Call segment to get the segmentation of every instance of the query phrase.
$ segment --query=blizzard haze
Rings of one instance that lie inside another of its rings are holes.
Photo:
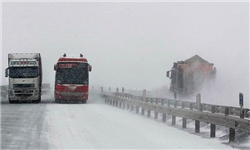
[[[43,60],[44,83],[54,83],[54,73],[53,66],[57,61],[57,59],[65,53],[69,56],[83,54],[88,60],[93,67],[90,77],[90,85],[97,89],[100,86],[116,88],[116,87],[141,90],[144,89],[150,90],[164,86],[169,86],[169,80],[166,76],[166,71],[171,69],[173,62],[187,59],[195,55],[198,55],[209,62],[214,64],[217,69],[217,75],[216,84],[213,90],[202,93],[202,98],[206,99],[207,102],[228,105],[238,106],[238,95],[241,91],[244,95],[244,107],[249,107],[249,3],[245,2],[140,2],[46,2],[11,2],[13,3],[3,2],[2,7],[2,73],[7,66],[7,57],[8,53],[33,53],[37,52],[41,53]],[[2,74],[2,84],[8,84],[8,80]]]

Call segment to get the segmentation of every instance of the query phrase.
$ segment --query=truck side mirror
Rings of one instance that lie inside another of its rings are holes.
[[[170,71],[167,71],[166,76],[167,77],[169,77]]]
[[[93,71],[92,70],[92,66],[90,64],[89,66],[89,72]]]
[[[8,75],[9,68],[6,68],[5,71],[5,77],[8,77],[9,73]]]
[[[54,70],[56,70],[56,64],[54,64]]]

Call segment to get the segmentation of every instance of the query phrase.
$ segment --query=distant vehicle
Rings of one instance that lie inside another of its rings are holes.
[[[202,87],[205,82],[209,82],[213,79],[215,78],[216,72],[216,68],[212,66],[215,64],[210,63],[199,56],[197,55],[196,55],[192,57],[191,58],[184,61],[179,61],[175,62],[171,70],[167,71],[167,75],[165,75],[171,79],[170,87],[170,91],[173,92],[181,96],[188,96],[194,94],[199,91],[200,91]]]
[[[75,58],[71,57],[66,57],[66,53],[61,57],[59,58],[57,64],[54,65],[54,70],[56,71],[55,76],[55,87],[54,92],[55,102],[68,101],[73,101],[86,103],[88,99],[89,91],[89,73],[92,69],[92,67],[88,62],[86,58],[85,59],[81,53],[79,57]]]
[[[5,77],[9,77],[8,96],[10,104],[11,103],[19,101],[31,101],[37,103],[41,102],[41,96],[42,74],[42,59],[40,53],[12,53],[8,54],[8,68],[6,68],[5,73]]]

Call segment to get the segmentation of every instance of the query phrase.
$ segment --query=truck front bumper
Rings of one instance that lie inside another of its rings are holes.
[[[75,101],[88,100],[88,92],[81,93],[79,92],[80,93],[76,93],[60,92],[56,92],[55,95],[55,99],[58,100],[64,100]]]
[[[23,90],[18,89],[16,90],[15,88],[14,90],[10,90],[8,91],[9,99],[14,101],[19,100],[24,101],[35,100],[39,100],[40,96],[39,95],[38,90],[34,89],[21,89]]]

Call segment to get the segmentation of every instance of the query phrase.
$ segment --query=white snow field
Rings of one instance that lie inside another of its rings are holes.
[[[97,96],[91,96],[87,104],[63,104],[51,103],[47,105],[47,110],[43,126],[45,132],[43,132],[48,140],[51,149],[236,149],[226,143],[224,143],[216,138],[203,138],[195,134],[187,132],[161,122],[150,119],[145,116],[111,106],[103,103],[103,99]]]

